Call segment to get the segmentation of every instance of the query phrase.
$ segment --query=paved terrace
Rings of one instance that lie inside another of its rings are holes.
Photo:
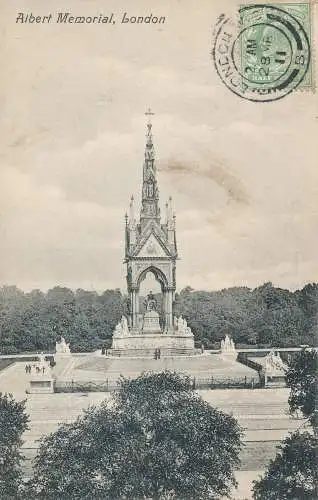
[[[258,382],[258,375],[256,371],[240,363],[231,360],[218,354],[206,354],[208,355],[162,357],[157,360],[150,358],[119,358],[99,356],[93,355],[85,357],[74,358],[74,362],[70,368],[64,372],[60,379],[73,379],[77,381],[85,380],[86,381],[90,380],[95,381],[108,379],[113,380],[118,379],[121,374],[127,377],[137,377],[140,373],[149,371],[158,372],[165,370],[176,371],[184,373],[192,377],[222,379],[234,378],[243,379],[245,376],[249,380],[253,378]]]

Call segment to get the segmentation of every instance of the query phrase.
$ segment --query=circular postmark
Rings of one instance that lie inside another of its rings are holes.
[[[225,16],[220,16],[217,26],[212,53],[216,70],[220,78],[231,91],[245,99],[257,102],[267,102],[283,98],[297,88],[303,80],[308,70],[310,62],[310,46],[307,34],[299,20],[286,10],[270,5],[244,5],[239,12],[239,22],[235,22]]]

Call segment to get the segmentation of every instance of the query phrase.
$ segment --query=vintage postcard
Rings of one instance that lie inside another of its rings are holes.
[[[159,2],[140,0],[1,0],[0,28],[2,73],[0,82],[1,134],[0,192],[1,196],[0,333],[0,499],[168,499],[172,500],[213,499],[299,500],[317,498],[317,422],[315,410],[318,350],[318,97],[317,93],[318,9],[316,1],[163,0]]]

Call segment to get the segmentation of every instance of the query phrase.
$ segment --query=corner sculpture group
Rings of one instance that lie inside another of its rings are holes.
[[[121,319],[116,326],[113,334],[113,338],[116,337],[122,337],[138,335],[141,333],[129,329],[127,317],[123,315]],[[187,324],[186,319],[181,316],[179,317],[174,317],[174,334],[179,335],[192,337],[193,335],[191,329]],[[154,311],[154,308],[148,308],[147,311]],[[164,334],[168,334],[167,329],[162,332]]]

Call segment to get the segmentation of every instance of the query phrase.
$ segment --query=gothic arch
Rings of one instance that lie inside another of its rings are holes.
[[[157,267],[153,265],[150,265],[150,266],[143,270],[139,275],[137,279],[137,286],[139,291],[141,283],[145,278],[149,271],[150,272],[154,275],[155,279],[160,283],[162,291],[166,290],[168,286],[168,282],[167,278],[165,274],[162,270]]]

